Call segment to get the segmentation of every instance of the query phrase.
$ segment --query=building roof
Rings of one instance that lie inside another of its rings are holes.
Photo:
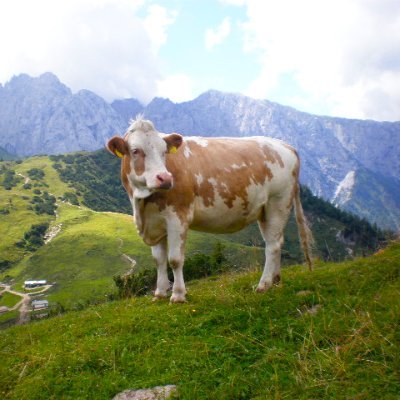
[[[33,284],[40,285],[44,285],[48,282],[45,280],[29,280],[24,282],[25,285],[35,285]]]
[[[32,303],[32,305],[37,306],[44,305],[48,305],[48,300],[33,300]]]

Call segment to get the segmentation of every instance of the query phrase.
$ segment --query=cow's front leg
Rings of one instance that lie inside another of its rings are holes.
[[[167,242],[166,237],[156,245],[151,248],[153,257],[157,265],[157,286],[155,291],[154,300],[167,297],[167,292],[170,286],[167,270],[167,256],[168,258],[167,249]]]
[[[170,299],[170,303],[181,303],[186,302],[186,291],[183,274],[184,255],[187,231],[187,227],[180,223],[178,224],[173,224],[168,227],[168,258],[169,264],[173,271],[174,281],[172,291],[172,295]]]

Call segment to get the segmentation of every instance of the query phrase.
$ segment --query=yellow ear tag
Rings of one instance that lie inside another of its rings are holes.
[[[170,154],[175,154],[177,151],[177,147],[173,146],[172,146],[169,151]]]
[[[115,150],[115,154],[120,158],[124,157],[123,156],[123,154],[117,150]]]

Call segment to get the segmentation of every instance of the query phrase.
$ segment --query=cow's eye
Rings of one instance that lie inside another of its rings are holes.
[[[133,149],[132,151],[133,155],[138,155],[139,153],[139,149]]]

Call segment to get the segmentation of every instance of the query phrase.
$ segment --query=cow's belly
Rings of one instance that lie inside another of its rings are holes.
[[[194,206],[193,219],[190,225],[190,229],[206,232],[217,233],[230,233],[238,231],[250,224],[258,220],[263,208],[267,201],[268,195],[266,188],[259,189],[249,194],[248,198],[244,199],[236,197],[234,201],[229,204],[220,197],[216,196],[214,204],[206,206],[201,197],[196,197]]]

